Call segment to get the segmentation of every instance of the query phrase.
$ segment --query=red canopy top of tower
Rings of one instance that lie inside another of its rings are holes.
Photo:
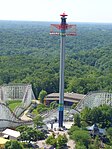
[[[59,15],[63,17],[68,16],[68,15],[64,13]]]

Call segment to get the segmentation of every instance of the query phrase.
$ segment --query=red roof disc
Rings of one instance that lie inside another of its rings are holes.
[[[67,14],[63,13],[64,14],[60,14],[60,16],[64,16],[62,17],[69,16]]]

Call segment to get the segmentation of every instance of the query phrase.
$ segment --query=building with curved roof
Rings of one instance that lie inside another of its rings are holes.
[[[75,93],[71,92],[73,93],[64,93],[64,105],[71,105],[75,103],[77,103],[85,97],[87,95]],[[59,93],[50,93],[52,94],[48,94],[45,98],[44,100],[45,104],[49,104],[50,102],[55,101],[59,102]]]

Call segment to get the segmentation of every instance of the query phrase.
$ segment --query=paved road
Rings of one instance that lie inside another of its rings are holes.
[[[27,121],[32,120],[31,118],[27,116],[27,114],[29,110],[26,110],[21,117],[21,120]]]

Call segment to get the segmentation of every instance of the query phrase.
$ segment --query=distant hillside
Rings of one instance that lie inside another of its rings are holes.
[[[50,23],[40,22],[23,22],[15,21],[17,22],[9,21],[0,21],[0,84],[14,82],[32,83],[35,93],[37,96],[41,89],[45,90],[49,93],[54,92],[58,92],[59,80],[59,55],[60,41],[60,37],[56,36],[49,36],[50,27]],[[82,93],[86,93],[90,91],[97,90],[101,90],[112,91],[112,46],[112,24],[83,24],[77,23],[77,37],[66,37],[66,52],[65,75],[65,91]]]
[[[14,21],[16,22],[10,21],[0,21],[0,55],[6,55],[25,54],[31,54],[36,52],[38,53],[40,48],[41,50],[46,49],[48,53],[52,51],[53,54],[53,52],[58,53],[59,45],[59,36],[51,36],[49,35],[50,29],[50,23],[46,22],[26,22]],[[77,24],[77,36],[73,37],[67,37],[66,42],[66,49],[67,53],[74,52],[82,50],[90,50],[96,48],[104,47],[110,45],[111,45],[112,37],[112,31],[111,33],[112,28],[112,24],[85,24],[78,23],[80,24]]]

